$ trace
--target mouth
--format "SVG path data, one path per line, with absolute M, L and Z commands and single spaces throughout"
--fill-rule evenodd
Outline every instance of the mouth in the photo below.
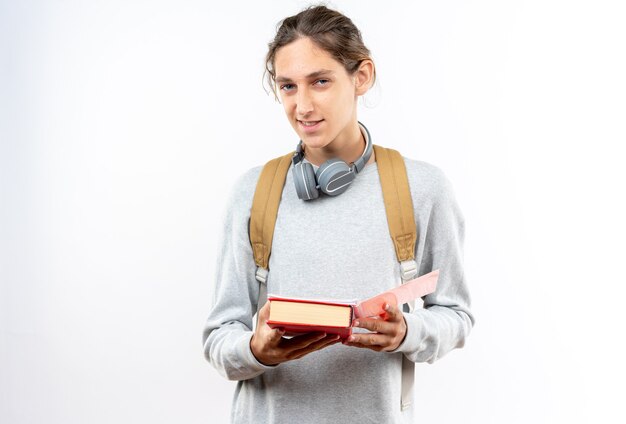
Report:
M 306 132 L 311 132 L 316 130 L 320 127 L 321 123 L 325 120 L 321 119 L 323 120 L 313 121 L 305 121 L 297 120 L 299 126 Z

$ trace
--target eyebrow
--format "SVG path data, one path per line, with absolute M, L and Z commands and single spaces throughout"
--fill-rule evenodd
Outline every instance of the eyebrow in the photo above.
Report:
M 334 74 L 334 72 L 330 70 L 323 69 L 311 73 L 306 76 L 307 79 L 311 79 L 316 78 L 321 76 L 332 75 Z M 292 82 L 291 78 L 280 76 L 276 77 L 276 82 L 279 83 L 288 82 Z

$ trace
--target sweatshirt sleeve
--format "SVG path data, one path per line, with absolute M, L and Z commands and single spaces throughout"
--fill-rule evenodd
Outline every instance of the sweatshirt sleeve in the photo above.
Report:
M 407 333 L 403 342 L 394 352 L 403 352 L 412 362 L 425 362 L 432 363 L 453 349 L 463 347 L 475 320 L 470 308 L 470 297 L 463 265 L 464 218 L 457 202 L 450 182 L 442 172 L 438 170 L 433 189 L 432 203 L 426 225 L 424 220 L 418 221 L 418 230 L 425 227 L 426 231 L 416 249 L 416 256 L 419 266 L 418 275 L 423 275 L 436 269 L 440 270 L 437 288 L 435 292 L 424 297 L 423 308 L 416 308 L 412 313 L 404 312 L 407 328 Z
M 253 193 L 260 169 L 253 169 L 239 178 L 232 189 L 223 218 L 222 234 L 218 250 L 211 308 L 203 330 L 202 339 L 205 358 L 221 375 L 230 380 L 243 380 L 252 378 L 274 367 L 265 365 L 257 361 L 251 351 L 249 343 L 253 333 L 253 317 L 256 313 L 259 291 L 259 284 L 255 277 L 256 268 L 248 236 L 248 222 Z

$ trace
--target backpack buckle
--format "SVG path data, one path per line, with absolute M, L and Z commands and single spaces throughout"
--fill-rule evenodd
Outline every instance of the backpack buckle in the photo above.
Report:
M 401 271 L 401 275 L 403 282 L 405 282 L 415 277 L 418 271 L 416 261 L 413 259 L 409 260 L 400 262 Z
M 269 271 L 266 269 L 261 267 L 257 267 L 257 271 L 256 272 L 255 277 L 260 283 L 265 284 L 266 284 L 267 278 Z

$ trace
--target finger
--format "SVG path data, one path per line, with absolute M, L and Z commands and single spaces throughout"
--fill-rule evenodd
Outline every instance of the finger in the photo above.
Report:
M 404 317 L 400 308 L 394 305 L 390 305 L 388 303 L 384 305 L 385 314 L 383 315 L 383 319 L 386 321 L 397 322 L 399 321 Z
M 362 318 L 357 320 L 353 324 L 353 326 L 366 329 L 373 332 L 384 334 L 392 333 L 396 324 L 392 322 L 388 322 L 381 319 Z
M 372 333 L 359 333 L 357 334 L 353 334 L 346 340 L 346 344 L 359 344 L 367 346 L 379 346 L 383 347 L 388 346 L 392 338 L 384 334 Z
M 339 335 L 333 334 L 329 334 L 323 339 L 311 345 L 311 347 L 315 350 L 319 350 L 326 347 L 341 341 L 341 339 Z
M 311 344 L 302 350 L 312 351 L 319 350 L 327 346 L 335 343 L 339 341 L 340 341 L 340 337 L 337 335 L 329 334 L 331 335 L 328 335 L 322 339 Z
M 300 351 L 295 352 L 292 359 L 298 359 L 308 354 L 316 351 L 321 350 L 332 345 L 339 343 L 342 340 L 338 337 L 327 340 L 321 341 L 311 348 L 304 349 Z
M 384 348 L 383 346 L 375 345 L 367 345 L 360 343 L 355 343 L 344 341 L 343 344 L 347 346 L 360 348 L 364 348 L 376 351 L 378 352 L 383 350 Z
M 326 333 L 322 332 L 313 332 L 311 333 L 307 333 L 287 339 L 283 340 L 283 347 L 292 350 L 296 350 L 304 348 L 326 337 Z
M 311 344 L 305 348 L 293 351 L 288 354 L 289 359 L 298 359 L 306 355 L 315 351 L 320 350 L 324 348 L 337 343 L 342 339 L 337 335 L 328 335 L 323 339 Z

